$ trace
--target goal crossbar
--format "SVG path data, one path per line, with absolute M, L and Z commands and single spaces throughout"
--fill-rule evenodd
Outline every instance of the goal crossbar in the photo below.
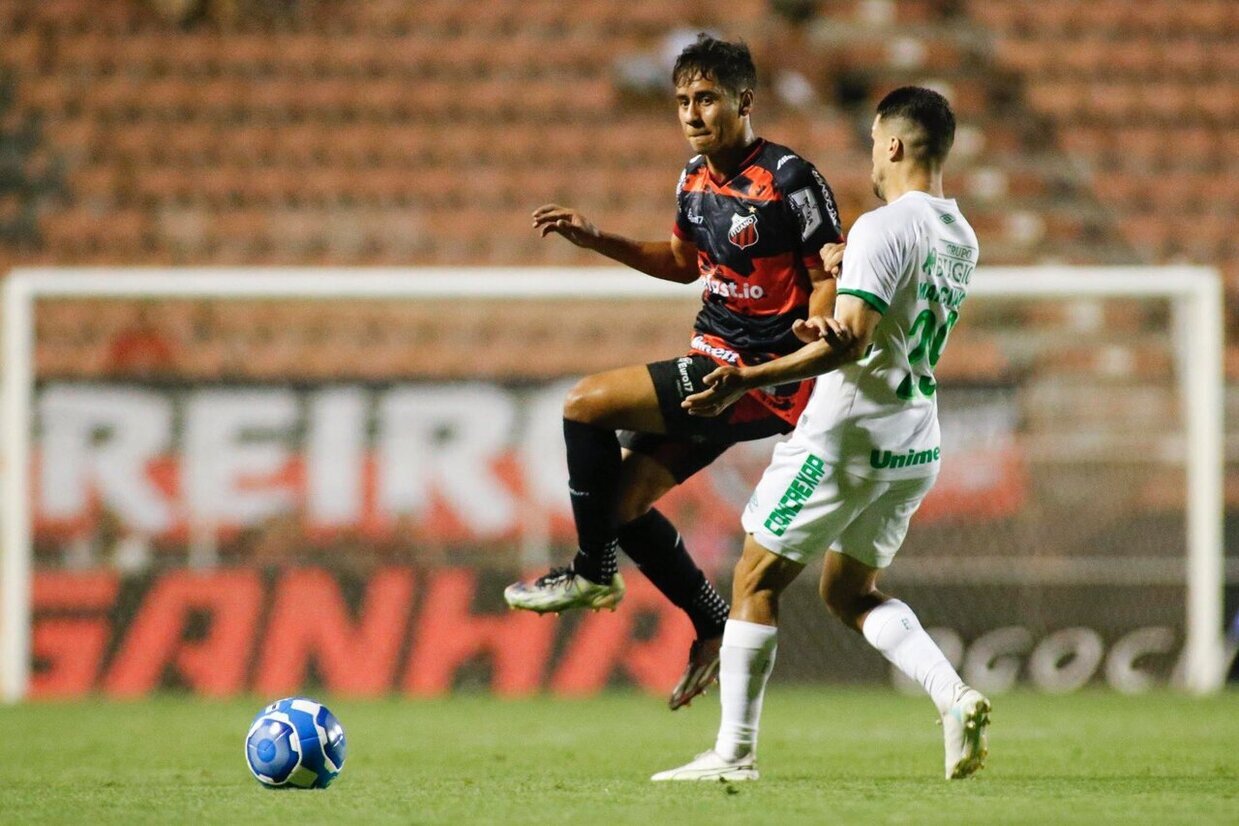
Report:
M 262 269 L 29 268 L 13 270 L 3 288 L 3 375 L 0 402 L 0 478 L 4 493 L 0 518 L 0 701 L 15 702 L 26 696 L 30 675 L 32 532 L 30 473 L 34 380 L 34 303 L 41 298 L 254 299 L 438 299 L 493 298 L 528 300 L 635 298 L 694 301 L 701 288 L 638 277 L 620 268 L 576 268 Z M 1162 298 L 1173 303 L 1179 384 L 1185 411 L 1187 492 L 1187 598 L 1182 686 L 1195 694 L 1216 691 L 1224 680 L 1223 608 L 1224 560 L 1222 532 L 1223 504 L 1223 306 L 1221 281 L 1216 271 L 1202 267 L 987 267 L 969 288 L 969 295 L 1002 299 L 1059 298 Z

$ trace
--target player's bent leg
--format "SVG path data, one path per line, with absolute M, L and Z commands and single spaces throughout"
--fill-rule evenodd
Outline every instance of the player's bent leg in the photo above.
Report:
M 870 611 L 889 599 L 875 587 L 880 570 L 842 553 L 831 551 L 825 555 L 819 589 L 822 598 L 831 614 L 853 630 L 861 631 L 864 620 Z
M 563 422 L 569 470 L 569 486 L 578 539 L 578 551 L 571 566 L 555 568 L 531 582 L 518 582 L 508 586 L 503 593 L 509 607 L 543 613 L 556 613 L 575 608 L 615 608 L 623 598 L 625 588 L 622 576 L 618 573 L 616 500 L 618 492 L 621 459 L 619 442 L 614 430 L 582 423 L 565 418 Z
M 641 452 L 625 451 L 618 505 L 620 524 L 618 532 L 620 546 L 633 560 L 641 571 L 668 599 L 688 616 L 694 627 L 695 639 L 690 647 L 686 666 L 667 703 L 671 710 L 677 710 L 705 692 L 717 680 L 719 649 L 729 607 L 690 556 L 679 532 L 664 515 L 652 507 L 653 503 L 678 484 L 679 480 L 661 460 Z M 664 460 L 675 459 L 661 454 L 689 449 L 689 445 L 670 442 L 666 437 L 637 434 L 632 442 L 641 450 L 649 449 Z M 698 457 L 684 455 L 689 461 Z
M 587 376 L 579 380 L 569 391 L 564 403 L 563 414 L 565 419 L 612 430 L 631 430 L 649 433 L 664 433 L 666 428 L 653 380 L 647 365 L 633 365 Z
M 569 392 L 564 405 L 564 431 L 572 506 L 578 537 L 578 552 L 572 564 L 573 573 L 599 585 L 611 585 L 617 573 L 617 532 L 620 522 L 617 509 L 621 483 L 622 460 L 616 429 L 629 429 L 660 432 L 665 428 L 654 383 L 646 366 L 638 365 L 595 374 L 580 380 Z
M 573 512 L 578 536 L 578 552 L 571 567 L 553 569 L 531 582 L 512 583 L 503 594 L 509 607 L 543 613 L 557 613 L 575 608 L 615 608 L 624 596 L 625 588 L 616 557 L 618 521 L 617 506 L 621 464 L 620 446 L 615 430 L 619 428 L 662 432 L 664 426 L 656 392 L 647 367 L 643 364 L 584 377 L 568 394 L 564 407 L 564 429 Z
M 943 730 L 944 742 L 945 775 L 947 779 L 963 779 L 982 769 L 987 755 L 987 732 L 991 702 L 978 692 L 966 685 L 933 640 L 924 630 L 912 609 L 898 599 L 888 599 L 868 613 L 861 630 L 866 640 L 900 671 L 923 687 L 937 708 Z
M 969 776 L 981 768 L 987 752 L 986 731 L 989 721 L 990 702 L 965 684 L 907 604 L 878 592 L 875 581 L 882 568 L 891 563 L 905 536 L 911 518 L 934 481 L 930 478 L 885 483 L 883 490 L 860 512 L 839 537 L 839 550 L 828 553 L 824 565 L 821 592 L 832 612 L 856 630 L 894 666 L 923 687 L 936 706 L 943 727 L 946 777 L 953 780 Z

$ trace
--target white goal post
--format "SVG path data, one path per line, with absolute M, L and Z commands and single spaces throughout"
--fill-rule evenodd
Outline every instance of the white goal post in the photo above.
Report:
M 403 299 L 502 298 L 509 301 L 596 298 L 659 298 L 692 302 L 700 288 L 658 282 L 615 268 L 467 268 L 315 270 L 297 269 L 45 269 L 17 269 L 8 276 L 3 293 L 2 491 L 0 525 L 0 698 L 11 703 L 26 696 L 31 666 L 32 506 L 31 502 L 32 406 L 34 395 L 35 302 L 41 298 L 296 299 Z M 1102 298 L 1160 298 L 1171 302 L 1180 392 L 1185 413 L 1186 457 L 1187 592 L 1182 686 L 1195 694 L 1218 690 L 1225 679 L 1222 596 L 1225 579 L 1223 545 L 1223 338 L 1221 281 L 1215 270 L 1198 267 L 1050 267 L 986 268 L 969 291 L 974 296 L 1002 299 Z

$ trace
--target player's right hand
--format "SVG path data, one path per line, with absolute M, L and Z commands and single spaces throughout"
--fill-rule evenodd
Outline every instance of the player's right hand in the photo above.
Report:
M 823 262 L 823 269 L 830 275 L 837 279 L 841 276 L 842 263 L 846 245 L 845 243 L 839 243 L 835 244 L 827 244 L 823 246 L 820 252 Z
M 553 204 L 546 204 L 536 209 L 532 215 L 534 228 L 540 231 L 540 237 L 544 237 L 553 232 L 559 234 L 575 245 L 589 248 L 600 234 L 596 226 L 576 210 Z
M 687 396 L 680 405 L 692 416 L 712 417 L 720 415 L 724 410 L 743 396 L 750 388 L 741 369 L 729 366 L 720 366 L 704 377 L 703 382 L 706 386 L 704 390 Z
M 835 350 L 840 351 L 850 350 L 855 344 L 857 340 L 857 334 L 841 320 L 832 316 L 821 318 L 824 325 L 820 337 Z
M 820 317 L 814 316 L 804 320 L 798 319 L 793 322 L 792 331 L 797 338 L 804 343 L 812 343 L 822 338 L 825 327 L 825 321 Z
M 793 324 L 792 331 L 802 342 L 811 343 L 820 340 L 826 341 L 832 348 L 837 350 L 849 348 L 855 339 L 854 333 L 835 317 L 813 316 L 805 320 L 796 320 Z

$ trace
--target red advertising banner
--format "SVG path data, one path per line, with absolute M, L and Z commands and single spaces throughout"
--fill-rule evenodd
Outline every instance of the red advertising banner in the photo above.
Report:
M 538 693 L 585 695 L 621 685 L 665 696 L 679 676 L 693 635 L 691 625 L 635 570 L 627 578 L 629 591 L 618 612 L 574 612 L 557 617 L 505 610 L 501 587 L 514 576 L 484 569 L 386 566 L 364 575 L 338 573 L 322 567 L 277 568 L 235 567 L 202 572 L 180 569 L 155 575 L 122 578 L 113 571 L 38 573 L 34 588 L 32 698 L 139 697 L 170 688 L 215 698 L 250 693 L 271 697 L 318 689 L 336 695 L 433 697 L 464 689 L 513 698 Z M 900 584 L 895 590 L 917 607 L 927 627 L 969 682 L 998 694 L 1022 684 L 1050 692 L 1068 692 L 1102 681 L 1119 690 L 1137 692 L 1169 684 L 1181 654 L 1182 588 L 1063 586 L 1041 590 L 1038 601 L 1021 602 L 1022 586 Z M 861 638 L 828 615 L 809 576 L 786 594 L 781 611 L 779 680 L 906 684 Z
M 656 693 L 668 692 L 678 677 L 693 636 L 691 624 L 642 578 L 634 577 L 622 610 L 561 618 L 498 610 L 502 581 L 465 568 L 419 569 L 392 567 L 379 570 L 358 583 L 356 606 L 350 606 L 343 580 L 321 568 L 294 568 L 268 572 L 245 567 L 202 572 L 178 570 L 139 580 L 122 580 L 113 572 L 37 574 L 34 591 L 32 698 L 75 697 L 94 692 L 117 698 L 142 696 L 163 688 L 183 688 L 204 696 L 221 697 L 250 692 L 273 696 L 294 693 L 313 683 L 330 693 L 363 697 L 397 693 L 437 697 L 465 683 L 507 697 L 546 691 L 564 695 L 589 694 L 610 685 L 631 685 Z

